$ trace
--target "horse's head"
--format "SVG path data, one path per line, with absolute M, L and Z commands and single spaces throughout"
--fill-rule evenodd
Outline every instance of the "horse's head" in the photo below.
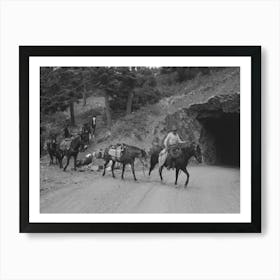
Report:
M 199 145 L 197 145 L 194 149 L 194 156 L 199 163 L 202 163 L 202 156 L 201 149 Z
M 78 134 L 78 135 L 73 138 L 75 139 L 72 139 L 71 146 L 73 150 L 79 150 L 80 152 L 84 152 L 87 148 L 88 147 L 85 143 L 85 142 L 80 134 Z
M 146 166 L 148 163 L 149 156 L 144 149 L 139 149 L 138 157 L 140 161 L 143 165 L 144 166 Z
M 141 149 L 137 147 L 129 145 L 126 145 L 129 150 L 133 151 L 135 157 L 139 158 L 140 159 L 147 160 L 148 156 L 145 150 L 143 149 Z
M 148 155 L 145 150 L 142 150 L 141 148 L 140 153 L 140 157 L 144 159 L 145 160 L 149 159 L 148 158 Z

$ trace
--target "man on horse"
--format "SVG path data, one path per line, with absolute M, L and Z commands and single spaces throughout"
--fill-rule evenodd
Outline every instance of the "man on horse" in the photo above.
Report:
M 174 160 L 174 151 L 178 150 L 178 147 L 180 143 L 185 143 L 185 141 L 182 141 L 180 137 L 177 132 L 177 127 L 173 125 L 171 130 L 166 137 L 164 141 L 164 146 L 165 148 L 161 151 L 160 156 L 161 157 L 163 157 L 164 163 L 166 160 L 167 169 L 173 168 Z

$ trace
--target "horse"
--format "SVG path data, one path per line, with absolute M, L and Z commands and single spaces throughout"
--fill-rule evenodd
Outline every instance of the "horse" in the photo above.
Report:
M 177 185 L 177 181 L 179 173 L 180 169 L 181 170 L 186 174 L 187 178 L 186 182 L 185 183 L 185 187 L 187 187 L 189 180 L 190 175 L 186 168 L 191 157 L 195 157 L 198 162 L 201 163 L 202 161 L 202 157 L 201 150 L 199 145 L 192 144 L 188 146 L 184 145 L 185 146 L 181 145 L 178 146 L 179 150 L 177 157 L 172 159 L 176 171 L 175 180 L 175 185 Z M 159 159 L 159 155 L 163 147 L 159 146 L 153 149 L 151 153 L 149 176 L 157 163 L 158 163 Z M 163 165 L 159 167 L 159 173 L 161 181 L 163 180 L 162 173 L 163 168 L 168 166 L 167 162 L 171 159 L 169 154 L 167 158 Z
M 111 146 L 107 147 L 104 151 L 104 152 L 96 154 L 97 158 L 101 158 L 102 157 L 105 161 L 104 166 L 104 170 L 102 176 L 105 176 L 106 170 L 106 168 L 109 162 L 112 161 L 111 170 L 113 179 L 114 177 L 115 179 L 114 169 L 116 162 L 118 162 L 122 164 L 122 173 L 121 178 L 124 179 L 125 166 L 130 163 L 132 172 L 135 181 L 137 181 L 135 174 L 135 170 L 134 165 L 135 158 L 143 159 L 146 160 L 147 156 L 146 152 L 143 150 L 137 147 L 129 145 L 123 144 L 121 144 L 124 148 L 123 152 L 119 158 L 113 156 L 109 154 L 109 150 L 113 147 Z
M 84 142 L 85 143 L 89 144 L 91 135 L 91 129 L 89 124 L 88 123 L 84 123 L 84 126 L 83 124 L 81 135 L 82 139 Z
M 50 159 L 49 165 L 50 165 L 54 164 L 53 159 L 55 158 L 56 163 L 59 158 L 58 145 L 56 139 L 56 137 L 52 137 L 46 141 L 46 145 L 47 151 L 49 155 Z
M 67 159 L 67 160 L 66 164 L 63 170 L 66 171 L 67 166 L 68 167 L 70 159 L 72 156 L 74 159 L 74 170 L 76 170 L 77 164 L 77 158 L 78 154 L 80 151 L 82 152 L 86 150 L 87 148 L 87 144 L 86 146 L 80 134 L 77 135 L 67 139 L 64 139 L 60 144 L 59 148 L 61 152 L 61 156 L 59 160 L 60 162 L 60 166 L 62 169 L 62 160 L 65 155 Z

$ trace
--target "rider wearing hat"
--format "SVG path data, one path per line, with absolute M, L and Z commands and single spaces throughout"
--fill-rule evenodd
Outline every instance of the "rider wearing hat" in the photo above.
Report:
M 177 132 L 177 127 L 174 125 L 173 124 L 171 132 L 169 132 L 164 141 L 165 151 L 168 152 L 170 151 L 170 148 L 176 146 L 176 145 L 181 143 L 185 143 L 184 140 L 183 142 Z M 172 166 L 173 168 L 173 160 L 171 156 L 167 157 L 167 167 L 169 170 Z
M 181 140 L 177 132 L 177 128 L 176 126 L 172 126 L 172 128 L 171 132 L 169 132 L 164 141 L 164 145 L 167 150 L 170 146 L 175 145 L 180 143 L 184 143 L 185 142 Z

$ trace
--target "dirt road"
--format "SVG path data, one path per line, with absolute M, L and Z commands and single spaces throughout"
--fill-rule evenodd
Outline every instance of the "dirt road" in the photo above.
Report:
M 198 166 L 189 167 L 190 181 L 186 190 L 183 186 L 186 178 L 182 172 L 179 176 L 178 187 L 174 186 L 174 171 L 163 170 L 164 182 L 160 182 L 157 169 L 153 171 L 151 177 L 138 170 L 136 174 L 138 181 L 134 183 L 130 169 L 125 172 L 125 180 L 120 180 L 120 170 L 115 171 L 117 178 L 113 179 L 109 170 L 104 178 L 101 176 L 101 172 L 95 172 L 91 171 L 79 172 L 72 171 L 64 172 L 59 170 L 57 166 L 49 166 L 45 164 L 41 166 L 41 192 L 40 209 L 42 213 L 235 213 L 239 212 L 240 204 L 239 169 L 220 167 Z

